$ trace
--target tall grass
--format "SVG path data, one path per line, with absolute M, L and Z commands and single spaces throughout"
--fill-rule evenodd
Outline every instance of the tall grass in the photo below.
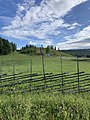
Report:
M 90 96 L 88 93 L 87 95 L 83 94 L 69 95 L 65 95 L 57 93 L 47 93 L 49 94 L 44 93 L 42 94 L 35 94 L 31 95 L 27 94 L 21 95 L 9 95 L 11 96 L 4 95 L 0 96 L 0 120 L 90 120 Z

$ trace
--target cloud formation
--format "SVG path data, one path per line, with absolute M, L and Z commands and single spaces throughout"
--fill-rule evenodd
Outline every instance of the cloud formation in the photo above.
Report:
M 69 40 L 67 41 L 62 43 L 58 43 L 57 46 L 58 47 L 62 49 L 81 49 L 79 48 L 84 49 L 88 48 L 89 50 L 90 46 L 90 24 L 89 26 L 84 28 L 84 29 L 77 33 L 73 35 L 65 37 L 65 39 Z
M 43 45 L 45 43 L 42 41 L 46 41 L 46 45 L 48 43 L 53 44 L 51 39 L 50 36 L 56 36 L 56 37 L 60 35 L 61 34 L 61 30 L 62 28 L 66 28 L 68 30 L 76 29 L 79 25 L 80 26 L 77 22 L 75 22 L 72 24 L 65 23 L 64 19 L 63 18 L 68 12 L 72 10 L 72 8 L 82 3 L 88 1 L 86 0 L 50 0 L 42 0 L 40 4 L 41 5 L 36 5 L 35 2 L 35 0 L 24 0 L 22 4 L 18 4 L 17 7 L 16 15 L 9 26 L 6 26 L 2 28 L 2 32 L 0 34 L 6 35 L 6 36 L 19 39 L 28 40 L 29 40 L 29 37 L 36 37 L 39 41 L 37 39 L 37 44 L 40 40 Z M 76 38 L 80 41 L 81 40 L 87 38 L 88 35 L 86 35 L 85 30 L 82 30 L 82 31 L 74 35 L 65 37 L 66 40 L 70 40 L 69 41 L 62 43 L 58 43 L 57 46 L 61 48 L 72 48 L 75 46 L 73 45 L 70 47 L 69 46 L 68 44 L 72 42 L 73 43 Z M 87 31 L 90 30 L 90 28 L 86 28 Z M 36 41 L 32 42 L 36 44 Z M 72 40 L 73 38 L 73 42 Z

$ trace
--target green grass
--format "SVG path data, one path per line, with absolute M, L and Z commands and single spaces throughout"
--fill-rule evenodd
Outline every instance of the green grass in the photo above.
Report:
M 58 92 L 54 93 L 53 92 L 49 93 L 45 93 L 33 94 L 25 93 L 27 94 L 22 94 L 16 95 L 18 94 L 10 95 L 4 95 L 6 94 L 0 95 L 0 120 L 90 120 L 90 97 L 89 93 L 77 94 L 68 94 L 70 95 L 65 94 L 61 94 Z M 33 73 L 42 73 L 42 61 L 41 56 L 32 56 L 20 54 L 19 53 L 15 53 L 13 54 L 12 54 L 4 56 L 0 56 L 0 74 L 3 73 L 12 74 L 13 72 L 13 66 L 15 63 L 15 73 L 21 73 L 19 72 L 29 73 L 30 69 L 30 59 L 32 59 L 32 67 Z M 60 73 L 61 71 L 60 57 L 58 56 L 45 57 L 47 56 L 44 57 L 45 63 L 45 71 L 48 72 L 56 73 Z M 69 57 L 63 57 L 63 72 L 68 72 L 72 73 L 73 72 L 77 72 L 76 63 L 75 58 Z M 86 71 L 84 72 L 90 73 L 90 59 L 83 58 L 85 59 L 84 61 L 82 60 L 79 61 L 80 65 L 80 71 Z
M 15 64 L 15 72 L 17 73 L 24 72 L 29 73 L 30 69 L 30 59 L 32 59 L 32 69 L 33 73 L 42 73 L 42 61 L 41 56 L 31 56 L 17 53 L 13 53 L 15 54 L 12 54 L 4 56 L 0 56 L 0 74 L 2 71 L 3 75 L 4 73 L 11 74 L 13 73 L 13 64 Z M 45 72 L 60 73 L 61 71 L 60 57 L 58 56 L 54 56 L 46 57 L 45 55 L 44 59 L 45 63 Z M 69 57 L 63 57 L 63 72 L 77 72 L 77 70 L 76 61 L 71 59 L 75 59 L 77 58 Z M 90 61 L 82 61 L 78 62 L 80 63 L 80 71 L 84 71 L 90 73 Z
M 40 95 L 35 94 L 31 95 L 27 94 L 23 95 L 9 96 L 4 95 L 0 96 L 0 120 L 90 120 L 90 96 L 89 94 L 85 95 L 86 94 L 67 95 L 63 95 L 58 93 L 47 94 L 43 93 L 45 94 L 38 94 Z

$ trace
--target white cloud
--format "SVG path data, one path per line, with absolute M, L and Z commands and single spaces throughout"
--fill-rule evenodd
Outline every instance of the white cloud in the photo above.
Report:
M 21 6 L 19 3 L 18 6 L 18 11 L 21 12 L 25 10 L 24 6 Z
M 31 45 L 36 45 L 36 43 L 31 41 L 28 43 Z
M 75 22 L 76 23 L 70 24 L 72 25 L 67 26 L 67 30 L 71 30 L 75 29 L 80 26 L 81 26 L 81 25 Z
M 36 41 L 36 44 L 40 45 L 39 46 L 43 45 L 43 47 L 47 47 L 49 45 L 54 45 L 53 42 L 53 40 L 49 39 L 45 40 L 42 40 Z
M 65 37 L 65 38 L 67 41 L 62 43 L 58 43 L 57 46 L 58 47 L 61 49 L 75 49 L 86 48 L 90 48 L 90 25 L 88 26 L 79 32 L 73 35 Z
M 21 39 L 28 39 L 29 36 L 37 37 L 39 39 L 45 40 L 49 39 L 50 41 L 49 35 L 56 35 L 56 36 L 60 34 L 61 33 L 60 28 L 65 27 L 69 29 L 73 29 L 79 25 L 76 23 L 70 25 L 66 23 L 63 22 L 65 21 L 61 18 L 64 16 L 74 7 L 82 3 L 83 2 L 88 1 L 86 0 L 53 0 L 43 0 L 40 5 L 41 6 L 33 5 L 35 4 L 35 0 L 23 0 L 25 1 L 21 4 L 18 4 L 17 7 L 16 17 L 14 19 L 11 23 L 11 25 L 3 27 L 2 29 L 2 33 L 0 33 L 1 34 L 11 37 Z
M 69 36 L 66 37 L 67 40 L 72 41 L 72 39 L 74 43 L 75 42 L 83 40 L 90 38 L 90 25 L 84 28 L 84 29 L 77 33 L 73 35 Z
M 53 40 L 49 39 L 51 40 L 47 39 L 49 40 L 36 40 L 34 43 L 31 39 L 29 42 L 29 44 L 34 45 L 38 45 L 39 46 L 43 45 L 43 47 L 47 47 L 47 45 L 54 45 L 53 42 Z
M 75 43 L 73 41 L 71 42 L 69 41 L 57 44 L 57 46 L 56 44 L 57 48 L 61 48 L 59 49 L 63 50 L 76 49 L 90 49 L 90 38 L 87 43 L 86 41 L 82 42 L 82 41 Z

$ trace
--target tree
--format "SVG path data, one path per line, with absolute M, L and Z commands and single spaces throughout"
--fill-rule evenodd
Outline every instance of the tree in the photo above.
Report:
M 54 49 L 56 50 L 56 45 Z
M 3 54 L 5 55 L 11 52 L 12 51 L 12 47 L 8 40 L 3 39 Z
M 46 54 L 48 54 L 50 50 L 50 47 L 48 45 L 46 49 Z
M 0 37 L 0 56 L 2 54 L 6 55 L 10 53 L 11 52 L 16 50 L 16 44 L 15 43 L 11 43 L 7 40 Z
M 27 48 L 30 46 L 26 45 L 26 49 Z
M 51 45 L 51 49 L 53 49 L 53 45 Z
M 3 52 L 3 42 L 1 38 L 0 39 L 0 54 L 4 53 Z
M 59 47 L 58 50 L 59 51 L 60 51 Z
M 11 41 L 12 49 L 13 52 L 16 51 L 16 44 L 12 42 Z
M 36 54 L 36 46 L 34 46 L 34 54 Z

